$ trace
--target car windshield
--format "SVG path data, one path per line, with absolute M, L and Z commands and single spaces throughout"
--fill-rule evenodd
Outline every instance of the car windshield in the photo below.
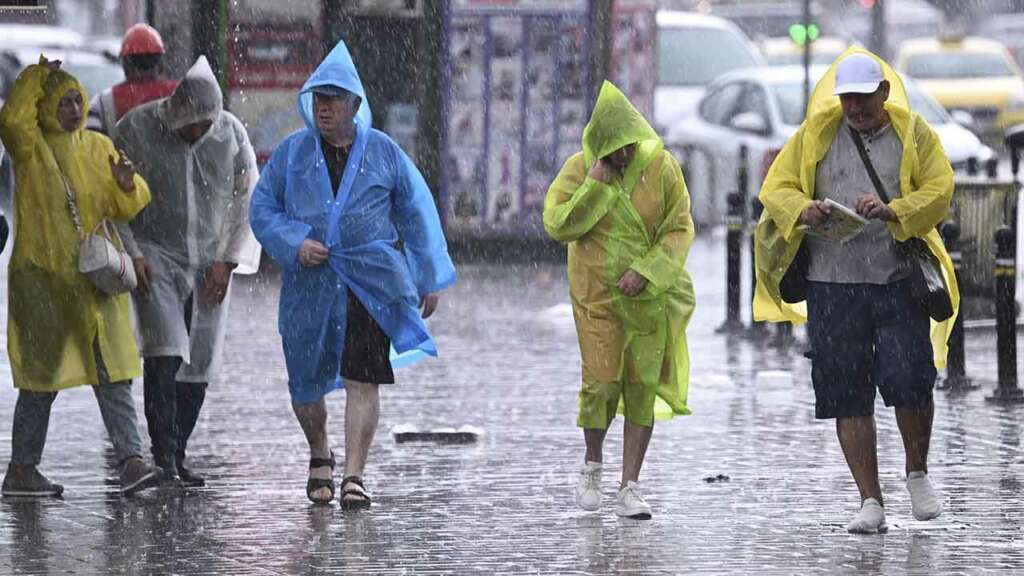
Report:
M 799 125 L 804 119 L 804 95 L 801 81 L 791 81 L 773 85 L 783 123 L 790 125 Z M 921 116 L 930 124 L 935 125 L 950 123 L 949 115 L 940 106 L 924 94 L 915 84 L 908 82 L 905 85 L 910 108 Z
M 943 79 L 997 77 L 1012 76 L 1013 72 L 1004 57 L 998 53 L 984 52 L 946 52 L 930 54 L 916 54 L 907 58 L 905 66 L 905 72 L 912 77 L 920 79 Z
M 757 66 L 759 62 L 740 36 L 727 29 L 715 28 L 680 27 L 664 27 L 659 30 L 658 41 L 659 58 L 658 71 L 659 84 L 666 85 L 685 86 L 689 85 L 704 86 L 721 74 L 734 69 Z

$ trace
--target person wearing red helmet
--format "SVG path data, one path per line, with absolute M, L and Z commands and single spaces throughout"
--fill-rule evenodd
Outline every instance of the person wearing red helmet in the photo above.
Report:
M 161 36 L 155 28 L 143 23 L 138 23 L 129 28 L 123 37 L 120 56 L 126 80 L 96 95 L 90 103 L 90 107 L 87 128 L 112 136 L 111 132 L 118 121 L 129 111 L 138 106 L 148 102 L 169 96 L 177 86 L 177 81 L 163 79 L 159 70 L 166 51 Z

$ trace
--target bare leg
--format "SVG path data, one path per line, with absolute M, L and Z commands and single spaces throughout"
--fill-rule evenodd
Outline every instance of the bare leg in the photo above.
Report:
M 837 418 L 836 423 L 837 434 L 848 465 L 860 492 L 861 501 L 872 497 L 884 506 L 878 476 L 878 470 L 875 421 L 873 416 Z
M 355 476 L 362 477 L 370 448 L 378 425 L 380 405 L 378 385 L 349 380 L 345 381 L 346 396 L 345 431 L 345 476 Z
M 325 400 L 322 398 L 316 401 L 306 404 L 292 404 L 293 410 L 300 425 L 305 435 L 310 448 L 311 458 L 331 458 L 326 426 L 327 420 L 327 412 Z M 318 467 L 310 469 L 309 478 L 330 479 L 332 474 L 330 467 Z M 313 498 L 324 500 L 330 497 L 330 490 L 326 488 L 320 488 L 312 493 Z
M 930 402 L 927 407 L 914 409 L 904 408 L 896 408 L 895 412 L 897 421 L 904 443 L 906 458 L 905 468 L 907 474 L 914 471 L 922 471 L 927 473 L 927 460 L 930 443 L 930 437 L 934 412 L 934 403 Z
M 584 437 L 586 448 L 585 462 L 590 462 L 603 463 L 603 443 L 608 429 L 584 429 Z
M 627 420 L 624 425 L 623 458 L 623 465 L 621 487 L 625 487 L 629 481 L 638 481 L 639 475 L 653 431 L 653 426 L 640 426 L 632 424 Z

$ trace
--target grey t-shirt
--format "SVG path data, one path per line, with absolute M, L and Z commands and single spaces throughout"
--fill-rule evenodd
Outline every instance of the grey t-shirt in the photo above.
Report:
M 805 239 L 809 246 L 810 262 L 807 278 L 813 282 L 887 284 L 907 276 L 906 265 L 895 249 L 895 241 L 882 220 L 871 220 L 861 233 L 843 244 L 829 242 L 807 235 Z M 858 197 L 866 194 L 877 195 L 866 168 L 861 160 L 847 123 L 843 121 L 828 151 L 816 169 L 815 199 L 822 200 L 829 198 L 853 209 Z M 899 172 L 902 156 L 902 144 L 891 125 L 887 125 L 874 135 L 862 137 L 866 150 L 890 200 L 899 198 Z

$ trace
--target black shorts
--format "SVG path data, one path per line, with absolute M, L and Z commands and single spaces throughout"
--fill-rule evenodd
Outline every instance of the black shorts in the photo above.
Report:
M 340 374 L 343 379 L 375 384 L 391 384 L 395 382 L 390 359 L 390 339 L 353 293 L 349 290 L 347 317 L 346 321 L 347 325 Z
M 876 389 L 880 392 L 886 405 L 904 408 L 924 408 L 931 402 L 937 373 L 930 339 L 930 320 L 924 309 L 911 295 L 909 279 L 886 285 L 848 284 L 808 282 L 807 304 L 808 316 L 808 334 L 812 351 L 812 378 L 816 399 L 816 417 L 820 419 L 873 415 Z

